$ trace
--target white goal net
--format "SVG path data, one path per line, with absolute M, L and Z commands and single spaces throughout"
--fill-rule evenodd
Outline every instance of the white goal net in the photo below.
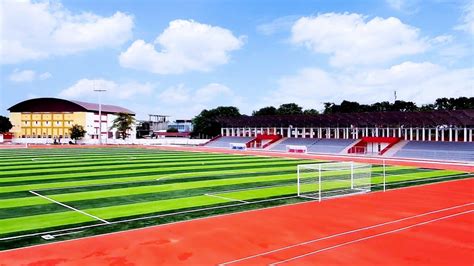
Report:
M 358 163 L 354 162 L 338 162 L 336 163 L 329 163 L 307 164 L 298 165 L 297 170 L 297 196 L 320 200 L 323 198 L 337 197 L 361 193 L 365 193 L 371 191 L 371 164 Z

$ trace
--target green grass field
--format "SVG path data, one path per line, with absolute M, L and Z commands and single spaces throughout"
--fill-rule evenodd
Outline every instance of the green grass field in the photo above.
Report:
M 40 237 L 48 232 L 59 235 L 53 240 L 60 240 L 177 221 L 218 214 L 298 202 L 307 200 L 296 196 L 296 168 L 298 164 L 315 163 L 319 161 L 209 153 L 182 152 L 123 148 L 106 148 L 102 149 L 34 149 L 0 150 L 0 250 L 52 241 Z M 466 177 L 465 173 L 443 170 L 419 169 L 411 167 L 392 166 L 387 168 L 387 181 L 396 184 L 401 181 L 417 180 L 421 182 L 432 179 L 441 180 Z M 382 181 L 380 166 L 372 166 L 372 185 Z M 337 188 L 341 182 L 335 181 L 326 188 Z M 332 172 L 330 176 L 337 176 L 338 172 Z

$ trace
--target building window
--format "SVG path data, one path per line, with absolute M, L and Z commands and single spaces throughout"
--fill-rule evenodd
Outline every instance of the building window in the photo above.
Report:
M 38 125 L 39 122 L 37 121 L 35 121 L 35 125 Z

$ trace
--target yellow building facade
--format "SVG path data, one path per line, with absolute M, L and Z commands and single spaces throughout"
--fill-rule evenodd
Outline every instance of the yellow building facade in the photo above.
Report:
M 76 124 L 86 127 L 86 112 L 12 112 L 10 115 L 10 119 L 13 125 L 11 132 L 18 138 L 33 138 L 37 137 L 44 138 L 68 138 L 70 133 L 70 128 Z
M 115 131 L 110 129 L 113 119 L 115 119 L 117 113 L 126 113 L 134 115 L 130 110 L 120 107 L 111 105 L 103 105 L 99 106 L 98 104 L 60 99 L 56 98 L 38 98 L 24 101 L 17 104 L 9 108 L 10 114 L 10 120 L 13 126 L 10 132 L 14 133 L 14 138 L 41 138 L 56 139 L 69 138 L 70 134 L 70 130 L 73 125 L 80 125 L 87 131 L 85 139 L 114 138 Z M 99 108 L 101 113 L 99 118 Z

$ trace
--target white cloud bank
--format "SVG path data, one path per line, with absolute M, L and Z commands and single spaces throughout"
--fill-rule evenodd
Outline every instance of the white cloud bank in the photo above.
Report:
M 40 74 L 35 71 L 31 70 L 20 70 L 16 69 L 10 74 L 9 79 L 10 81 L 18 83 L 25 82 L 31 82 L 35 80 L 45 80 L 51 78 L 52 76 L 49 72 L 45 72 Z
M 153 43 L 148 43 L 143 40 L 136 40 L 126 51 L 121 53 L 119 60 L 122 67 L 146 71 L 158 74 L 177 74 L 189 71 L 209 71 L 219 65 L 226 64 L 229 60 L 229 52 L 240 49 L 244 43 L 244 36 L 238 37 L 234 36 L 230 30 L 223 28 L 199 23 L 192 20 L 174 20 L 169 23 L 169 27 L 164 30 L 156 39 Z M 158 51 L 155 46 L 159 46 Z
M 102 79 L 81 79 L 74 84 L 70 87 L 60 92 L 58 96 L 62 98 L 73 99 L 89 99 L 98 97 L 97 92 L 94 92 L 94 88 L 97 89 L 104 89 L 107 91 L 103 93 L 103 99 L 128 99 L 131 97 L 138 95 L 150 95 L 153 91 L 154 85 L 147 83 L 130 82 L 122 83 L 117 83 L 113 81 Z
M 74 14 L 58 3 L 52 2 L 32 2 L 28 0 L 23 1 L 5 0 L 0 3 L 0 27 L 2 31 L 0 38 L 1 47 L 0 52 L 0 64 L 14 64 L 29 60 L 40 59 L 55 55 L 65 55 L 103 47 L 117 47 L 132 38 L 133 18 L 125 13 L 117 12 L 109 17 L 104 17 L 88 12 Z
M 465 96 L 470 97 L 474 96 L 474 69 L 470 68 L 450 70 L 439 65 L 427 62 L 417 63 L 408 61 L 391 67 L 382 69 L 363 70 L 348 72 L 330 72 L 316 68 L 306 68 L 293 75 L 282 77 L 278 82 L 278 88 L 260 105 L 263 106 L 271 104 L 276 105 L 289 102 L 295 102 L 302 105 L 306 108 L 321 108 L 323 102 L 339 102 L 345 99 L 365 103 L 371 103 L 381 101 L 392 101 L 395 89 L 400 100 L 413 101 L 419 104 L 431 103 L 438 97 L 456 97 Z
M 419 30 L 409 25 L 402 23 L 398 18 L 390 17 L 385 19 L 378 17 L 369 20 L 364 15 L 346 13 L 342 14 L 336 13 L 328 13 L 315 16 L 301 18 L 293 25 L 292 30 L 291 42 L 298 45 L 303 45 L 315 53 L 329 54 L 330 58 L 330 64 L 337 67 L 347 67 L 355 65 L 371 65 L 389 62 L 394 59 L 404 56 L 412 55 L 424 52 L 429 46 L 426 40 L 422 39 L 419 35 Z

